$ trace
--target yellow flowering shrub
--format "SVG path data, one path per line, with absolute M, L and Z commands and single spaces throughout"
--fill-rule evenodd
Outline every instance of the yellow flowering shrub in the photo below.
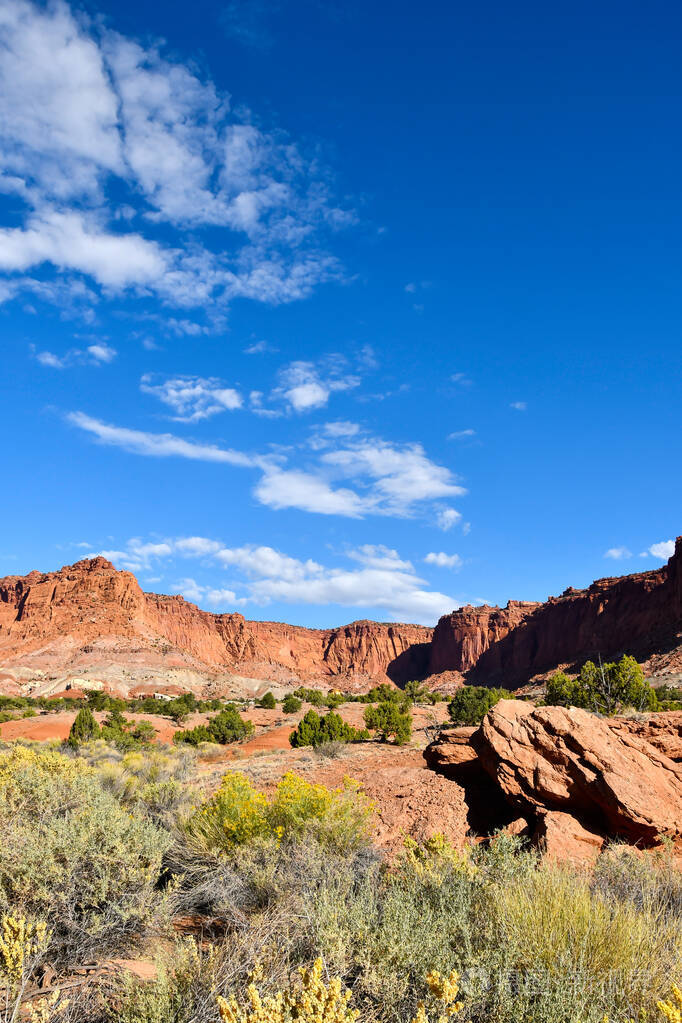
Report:
M 673 999 L 658 1002 L 657 1006 L 663 1018 L 669 1023 L 682 1023 L 682 991 L 677 985 L 673 985 L 672 988 Z
M 62 999 L 58 988 L 50 996 L 30 1001 L 25 1000 L 26 990 L 31 973 L 45 952 L 50 941 L 51 933 L 43 921 L 32 922 L 20 914 L 5 913 L 0 918 L 0 987 L 4 988 L 4 996 L 0 1001 L 0 1023 L 10 1023 L 18 1019 L 22 1008 L 30 1023 L 46 1023 L 65 1010 L 69 1000 Z
M 366 840 L 372 804 L 360 791 L 358 783 L 345 778 L 343 785 L 333 790 L 307 781 L 291 772 L 286 773 L 277 786 L 271 799 L 254 788 L 243 772 L 231 772 L 224 777 L 219 790 L 192 815 L 186 825 L 189 835 L 208 847 L 218 851 L 229 851 L 255 838 L 273 838 L 277 840 L 307 831 L 312 832 L 321 841 L 344 851 L 356 848 Z
M 234 997 L 217 999 L 221 1023 L 307 1023 L 357 1023 L 359 1011 L 349 1007 L 351 992 L 343 987 L 340 978 L 336 977 L 327 982 L 322 979 L 323 967 L 322 959 L 318 958 L 311 968 L 299 968 L 299 979 L 286 990 L 263 998 L 254 982 L 261 974 L 261 970 L 248 986 L 246 1002 L 241 1003 Z M 459 989 L 459 976 L 454 970 L 447 977 L 434 970 L 427 974 L 426 981 L 430 994 L 430 1006 L 438 1009 L 437 1023 L 446 1023 L 461 1010 L 463 1003 L 457 1000 Z M 430 1023 L 426 1005 L 423 1001 L 411 1023 Z
M 5 800 L 11 797 L 17 774 L 26 770 L 36 771 L 47 777 L 70 779 L 92 773 L 91 768 L 82 760 L 68 757 L 57 751 L 16 744 L 6 750 L 0 751 L 0 793 Z
M 217 998 L 221 1023 L 311 1023 L 355 1023 L 359 1015 L 358 1011 L 348 1007 L 352 992 L 343 989 L 339 978 L 335 978 L 327 983 L 322 979 L 323 966 L 322 959 L 317 959 L 312 967 L 299 969 L 299 981 L 291 985 L 288 990 L 263 998 L 253 981 L 247 988 L 247 1002 L 241 1004 L 233 997 L 229 999 Z
M 439 1013 L 437 1017 L 437 1023 L 448 1023 L 452 1016 L 460 1012 L 463 1006 L 463 1002 L 459 1001 L 457 997 L 459 993 L 459 975 L 453 970 L 447 977 L 432 969 L 426 976 L 426 982 L 429 989 L 433 1006 Z M 428 1014 L 426 1005 L 422 1002 L 418 1007 L 417 1014 L 410 1023 L 429 1023 L 430 1018 Z
M 427 878 L 433 882 L 443 882 L 446 869 L 462 875 L 471 880 L 477 873 L 477 866 L 472 862 L 469 849 L 458 850 L 442 833 L 435 833 L 422 843 L 418 843 L 410 836 L 406 837 L 403 844 L 404 850 L 401 865 L 409 867 L 419 876 Z
M 47 926 L 44 922 L 32 923 L 22 916 L 5 913 L 0 918 L 0 979 L 12 990 L 20 985 L 38 956 L 46 949 L 50 936 Z

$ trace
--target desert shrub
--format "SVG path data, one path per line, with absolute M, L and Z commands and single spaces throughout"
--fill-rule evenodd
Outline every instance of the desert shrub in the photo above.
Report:
M 366 741 L 369 737 L 369 733 L 365 730 L 359 730 L 343 721 L 340 715 L 333 711 L 329 712 L 321 718 L 315 710 L 311 709 L 306 713 L 296 729 L 290 734 L 290 744 L 295 748 L 310 746 L 316 747 L 328 742 L 340 742 L 344 743 Z
M 212 742 L 224 745 L 239 741 L 253 733 L 254 727 L 251 721 L 242 719 L 236 708 L 232 705 L 228 705 L 205 725 L 200 725 L 190 730 L 176 732 L 174 736 L 174 743 L 182 742 L 196 747 L 202 742 Z
M 183 743 L 197 748 L 201 743 L 214 743 L 215 741 L 207 725 L 201 724 L 192 729 L 179 731 L 175 733 L 173 739 L 174 743 Z
M 268 690 L 257 702 L 258 706 L 264 709 L 274 709 L 276 706 L 276 700 L 272 692 Z
M 288 694 L 283 700 L 282 707 L 283 712 L 287 714 L 297 713 L 302 708 L 302 701 L 292 694 Z
M 311 968 L 300 967 L 298 981 L 292 984 L 285 990 L 262 998 L 254 981 L 247 987 L 246 1000 L 240 1002 L 233 996 L 228 999 L 218 996 L 217 1000 L 221 1023 L 322 1023 L 355 1023 L 360 1012 L 348 1008 L 352 994 L 350 990 L 343 990 L 341 978 L 333 978 L 328 984 L 322 979 L 323 969 L 323 959 L 317 958 Z M 254 979 L 261 979 L 262 969 Z
M 124 809 L 102 786 L 94 770 L 82 760 L 70 758 L 55 752 L 18 747 L 0 755 L 0 866 L 0 910 L 11 910 L 45 921 L 52 930 L 56 958 L 71 961 L 96 950 L 100 955 L 124 945 L 133 934 L 142 932 L 159 905 L 155 886 L 168 840 L 156 827 Z
M 320 690 L 301 686 L 294 690 L 292 695 L 302 701 L 310 704 L 313 706 L 322 706 L 326 705 L 327 699 L 327 694 Z
M 492 688 L 484 686 L 464 686 L 456 692 L 449 704 L 448 711 L 451 719 L 455 724 L 472 726 L 480 723 L 488 712 L 502 699 L 510 697 L 508 691 L 500 688 Z
M 81 749 L 81 755 L 94 766 L 102 787 L 113 795 L 126 808 L 133 809 L 142 816 L 172 827 L 176 816 L 187 812 L 197 800 L 197 794 L 191 778 L 196 762 L 196 754 L 187 746 L 162 750 L 156 747 L 122 753 L 100 740 Z
M 78 712 L 69 732 L 68 743 L 72 748 L 77 748 L 81 743 L 89 741 L 98 737 L 100 733 L 100 729 L 90 708 L 86 706 L 81 708 Z
M 201 848 L 228 852 L 257 838 L 270 838 L 289 841 L 304 834 L 312 835 L 323 844 L 336 849 L 350 850 L 366 844 L 368 826 L 372 805 L 360 792 L 357 784 L 346 778 L 342 787 L 332 790 L 309 782 L 289 771 L 279 782 L 271 799 L 253 787 L 248 778 L 241 772 L 231 772 L 224 776 L 220 789 L 186 823 L 187 834 L 198 843 Z
M 610 716 L 630 707 L 640 711 L 658 709 L 657 693 L 646 681 L 641 667 L 634 658 L 624 655 L 620 661 L 596 664 L 589 660 L 584 664 L 577 678 L 572 679 L 561 671 L 547 681 L 545 702 L 550 705 L 575 706 Z
M 402 708 L 395 700 L 380 702 L 377 706 L 368 706 L 364 712 L 364 718 L 367 728 L 376 731 L 381 742 L 388 742 L 391 737 L 397 745 L 403 745 L 410 741 L 412 732 L 412 717 L 408 710 Z

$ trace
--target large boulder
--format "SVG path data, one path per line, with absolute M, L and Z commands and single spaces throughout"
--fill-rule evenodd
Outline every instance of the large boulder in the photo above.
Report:
M 607 720 L 577 708 L 537 707 L 522 701 L 502 700 L 493 708 L 471 740 L 481 764 L 502 790 L 508 801 L 523 812 L 562 811 L 571 814 L 592 830 L 647 845 L 655 844 L 662 835 L 675 837 L 682 834 L 682 767 L 644 739 L 625 730 L 615 730 Z
M 675 761 L 682 761 L 682 711 L 649 713 L 630 717 L 619 717 L 610 720 L 609 725 L 620 735 L 626 734 L 634 735 L 645 740 L 666 756 Z
M 475 727 L 462 726 L 443 730 L 433 742 L 428 745 L 424 751 L 424 757 L 429 768 L 450 777 L 457 775 L 462 767 L 477 763 L 477 754 L 471 743 L 471 738 L 476 731 Z
M 602 836 L 585 828 L 574 816 L 566 812 L 549 810 L 538 812 L 536 826 L 532 837 L 533 843 L 539 847 L 547 858 L 562 861 L 570 861 L 578 863 L 591 862 L 597 858 L 603 847 L 605 841 Z

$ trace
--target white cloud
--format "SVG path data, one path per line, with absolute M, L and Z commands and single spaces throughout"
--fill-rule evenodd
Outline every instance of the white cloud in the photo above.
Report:
M 36 360 L 42 365 L 50 368 L 61 369 L 65 367 L 65 364 L 63 360 L 55 354 L 48 351 L 44 351 L 36 353 Z
M 447 531 L 452 528 L 455 524 L 461 520 L 462 516 L 460 512 L 450 507 L 445 507 L 438 510 L 436 514 L 436 525 L 443 531 Z
M 414 517 L 418 508 L 445 496 L 459 496 L 466 493 L 448 468 L 431 461 L 419 444 L 399 446 L 371 437 L 347 438 L 341 447 L 323 451 L 309 468 L 290 467 L 285 464 L 297 451 L 268 455 L 256 455 L 187 440 L 170 433 L 159 434 L 112 425 L 81 412 L 71 412 L 66 417 L 69 422 L 95 437 L 100 443 L 118 447 L 135 454 L 153 457 L 176 457 L 260 469 L 263 473 L 252 492 L 259 502 L 275 510 L 296 509 L 314 513 L 359 518 L 371 514 L 399 517 Z M 451 507 L 438 507 L 435 511 L 437 524 L 446 531 L 461 518 L 461 514 Z M 355 486 L 338 485 L 339 481 L 352 481 Z
M 217 553 L 223 546 L 220 542 L 202 537 L 195 536 L 178 539 L 175 543 L 175 547 L 180 553 L 192 556 L 205 556 Z
M 27 270 L 48 262 L 58 269 L 78 271 L 91 276 L 104 287 L 119 291 L 127 287 L 138 289 L 163 277 L 166 271 L 166 259 L 157 243 L 146 240 L 137 234 L 117 235 L 107 231 L 93 217 L 77 212 L 64 213 L 44 207 L 40 212 L 30 217 L 25 228 L 0 228 L 0 270 L 12 272 Z
M 414 572 L 412 562 L 401 559 L 397 551 L 382 545 L 365 544 L 347 552 L 347 556 L 354 560 L 358 561 L 370 568 Z
M 245 354 L 253 355 L 254 354 L 262 354 L 273 350 L 266 340 L 261 340 L 248 346 L 243 350 Z
M 631 558 L 632 554 L 630 550 L 623 546 L 615 547 L 608 549 L 605 553 L 603 557 L 614 560 L 623 560 Z
M 359 479 L 368 478 L 374 481 L 368 501 L 383 513 L 403 515 L 408 514 L 414 503 L 443 497 L 464 495 L 467 491 L 456 482 L 450 470 L 431 461 L 426 455 L 421 445 L 415 444 L 400 447 L 377 438 L 363 440 L 323 454 L 320 461 L 343 474 L 347 478 Z
M 325 406 L 332 392 L 348 390 L 359 386 L 360 381 L 358 377 L 350 374 L 329 373 L 322 377 L 320 369 L 310 362 L 298 361 L 292 363 L 280 372 L 280 383 L 273 393 L 273 397 L 283 400 L 294 412 L 304 412 Z
M 463 562 L 462 558 L 457 554 L 453 554 L 449 555 L 443 552 L 429 552 L 424 559 L 425 563 L 435 565 L 442 568 L 456 569 L 461 567 Z
M 270 577 L 293 581 L 299 581 L 323 571 L 322 566 L 310 559 L 304 562 L 283 554 L 269 546 L 247 546 L 237 548 L 221 548 L 215 556 L 223 565 L 237 566 L 250 577 Z
M 143 46 L 106 28 L 103 22 L 72 11 L 65 1 L 43 6 L 24 0 L 1 0 L 0 15 L 0 189 L 20 196 L 25 210 L 22 223 L 0 232 L 0 271 L 17 274 L 48 264 L 65 283 L 78 274 L 91 278 L 109 295 L 123 290 L 178 306 L 221 307 L 240 295 L 260 301 L 287 302 L 306 295 L 321 282 L 339 277 L 338 263 L 321 248 L 321 233 L 353 223 L 354 216 L 334 206 L 323 171 L 281 132 L 256 128 L 248 111 L 231 114 L 229 99 L 192 66 L 166 58 L 160 45 Z M 2 300 L 43 281 L 16 278 L 0 287 Z M 153 239 L 157 222 L 168 228 L 163 244 Z M 202 228 L 224 229 L 216 240 L 200 233 Z M 58 300 L 57 291 L 43 290 L 44 300 Z
M 117 351 L 112 347 L 103 342 L 88 346 L 87 351 L 90 356 L 97 362 L 104 363 L 111 363 L 117 355 Z
M 282 509 L 293 508 L 321 514 L 334 514 L 354 518 L 361 518 L 368 509 L 367 502 L 358 494 L 347 488 L 334 489 L 326 480 L 317 475 L 298 470 L 280 470 L 276 469 L 265 474 L 254 490 L 255 495 L 260 502 L 274 509 Z
M 99 342 L 89 346 L 84 350 L 74 348 L 70 349 L 61 356 L 49 351 L 35 351 L 34 345 L 30 348 L 37 362 L 46 367 L 56 369 L 65 369 L 74 365 L 82 365 L 101 366 L 111 363 L 118 353 L 115 349 L 103 342 Z
M 469 428 L 458 431 L 453 432 L 448 435 L 448 440 L 457 440 L 475 436 L 476 432 L 474 429 Z
M 456 598 L 430 589 L 425 581 L 417 575 L 411 562 L 401 558 L 397 551 L 381 545 L 366 544 L 347 552 L 347 557 L 362 567 L 349 569 L 322 565 L 312 559 L 302 560 L 283 553 L 270 546 L 247 545 L 236 548 L 226 548 L 217 540 L 195 536 L 143 543 L 138 537 L 127 542 L 125 549 L 99 552 L 121 568 L 139 571 L 162 559 L 166 560 L 179 553 L 182 557 L 209 558 L 222 568 L 238 572 L 242 578 L 237 585 L 245 595 L 238 598 L 233 580 L 224 588 L 220 583 L 204 584 L 191 577 L 181 578 L 171 589 L 196 603 L 226 610 L 249 603 L 266 605 L 274 601 L 297 604 L 334 605 L 347 608 L 360 607 L 375 610 L 397 621 L 412 621 L 432 626 L 440 616 L 461 604 Z
M 526 411 L 528 406 L 527 407 L 527 402 L 523 401 L 517 401 L 510 403 L 510 408 L 511 408 L 517 411 Z
M 188 459 L 226 464 L 243 467 L 252 467 L 262 464 L 261 460 L 237 451 L 188 441 L 171 434 L 156 434 L 110 425 L 81 412 L 72 412 L 66 417 L 69 422 L 96 437 L 100 443 L 121 448 L 135 454 L 153 457 L 179 457 Z
M 173 419 L 182 422 L 192 422 L 201 420 L 225 411 L 238 409 L 243 406 L 242 396 L 233 388 L 225 387 L 219 379 L 188 376 L 169 378 L 157 383 L 152 373 L 141 377 L 140 390 L 156 397 L 175 412 Z
M 356 423 L 348 421 L 337 421 L 324 424 L 323 430 L 327 436 L 333 438 L 352 437 L 358 434 L 360 430 L 360 426 Z
M 675 541 L 671 539 L 671 540 L 662 541 L 655 543 L 650 546 L 645 554 L 649 554 L 654 557 L 661 560 L 667 560 L 675 554 Z

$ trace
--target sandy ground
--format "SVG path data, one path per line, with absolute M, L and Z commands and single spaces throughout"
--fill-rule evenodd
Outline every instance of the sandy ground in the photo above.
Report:
M 306 704 L 297 714 L 284 715 L 280 707 L 270 710 L 253 707 L 241 712 L 241 717 L 252 721 L 256 730 L 255 735 L 244 743 L 225 748 L 225 759 L 231 759 L 235 754 L 243 755 L 270 750 L 289 749 L 289 735 L 309 708 Z M 24 739 L 36 741 L 65 740 L 68 735 L 77 711 L 62 711 L 8 721 L 0 724 L 0 738 L 5 740 Z M 150 722 L 155 728 L 158 742 L 171 743 L 176 730 L 192 728 L 206 722 L 211 715 L 192 713 L 180 727 L 169 718 L 159 715 L 137 714 L 125 712 L 125 716 L 130 720 Z M 423 729 L 427 724 L 446 720 L 448 706 L 444 703 L 432 708 L 418 707 L 413 709 L 415 739 L 423 736 Z M 344 720 L 356 727 L 363 727 L 364 704 L 348 704 L 340 707 L 338 711 Z M 107 715 L 103 713 L 96 713 L 95 717 L 101 722 Z
M 341 785 L 348 776 L 358 782 L 376 807 L 373 821 L 374 841 L 390 853 L 402 847 L 405 835 L 423 839 L 440 830 L 460 846 L 467 832 L 465 795 L 458 785 L 428 770 L 421 753 L 429 738 L 426 729 L 447 719 L 447 704 L 440 704 L 435 707 L 413 707 L 413 741 L 403 748 L 374 741 L 340 746 L 333 757 L 310 748 L 292 749 L 289 740 L 290 733 L 308 708 L 305 704 L 297 714 L 284 715 L 280 706 L 274 709 L 248 708 L 241 715 L 254 723 L 256 733 L 245 742 L 216 749 L 209 757 L 198 759 L 198 776 L 202 787 L 207 793 L 217 788 L 225 771 L 240 770 L 247 774 L 256 786 L 270 792 L 285 773 L 290 771 L 333 788 Z M 7 740 L 61 741 L 67 739 L 76 711 L 64 711 L 0 723 L 0 738 Z M 126 713 L 128 719 L 149 721 L 155 729 L 159 743 L 170 743 L 179 726 L 164 716 Z M 357 727 L 363 727 L 364 704 L 347 704 L 337 709 L 345 721 Z M 190 728 L 206 721 L 209 715 L 193 714 L 181 727 Z M 95 717 L 101 722 L 106 715 L 98 713 Z

